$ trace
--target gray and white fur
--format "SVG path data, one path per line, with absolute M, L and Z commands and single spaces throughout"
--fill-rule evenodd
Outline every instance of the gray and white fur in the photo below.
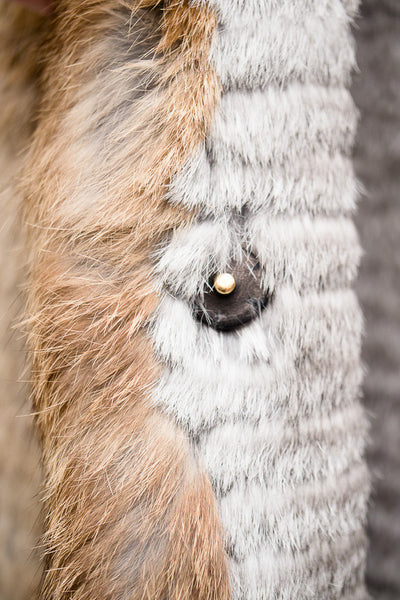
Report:
M 359 264 L 360 246 L 351 218 L 358 192 L 350 157 L 358 118 L 348 87 L 355 58 L 350 26 L 357 7 L 357 1 L 323 0 L 209 0 L 208 4 L 219 13 L 219 25 L 210 58 L 222 82 L 223 94 L 209 137 L 170 185 L 168 197 L 173 204 L 198 210 L 198 220 L 185 232 L 176 233 L 158 257 L 157 275 L 162 300 L 151 329 L 155 352 L 165 367 L 152 399 L 185 430 L 208 473 L 218 500 L 231 567 L 234 600 L 367 600 L 364 579 L 366 540 L 364 529 L 370 483 L 363 455 L 368 426 L 358 397 L 361 379 L 360 341 L 363 325 L 358 302 L 351 288 Z M 244 250 L 255 254 L 262 264 L 262 285 L 273 293 L 273 300 L 257 320 L 231 333 L 219 333 L 193 319 L 192 300 L 201 293 L 211 273 L 226 269 Z

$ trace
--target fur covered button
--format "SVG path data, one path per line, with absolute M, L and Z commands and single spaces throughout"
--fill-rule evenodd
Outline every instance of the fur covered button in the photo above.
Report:
M 263 290 L 261 284 L 261 268 L 255 256 L 249 255 L 241 263 L 233 263 L 229 271 L 222 273 L 215 273 L 211 278 L 202 296 L 195 299 L 194 306 L 194 312 L 197 319 L 206 325 L 220 331 L 230 331 L 248 323 L 259 316 L 270 300 L 271 294 Z

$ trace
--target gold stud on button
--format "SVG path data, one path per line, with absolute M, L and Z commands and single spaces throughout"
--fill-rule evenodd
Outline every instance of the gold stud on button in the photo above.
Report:
M 214 288 L 218 293 L 222 295 L 226 295 L 231 294 L 234 290 L 236 286 L 236 282 L 234 276 L 229 273 L 221 273 L 216 276 L 214 280 Z

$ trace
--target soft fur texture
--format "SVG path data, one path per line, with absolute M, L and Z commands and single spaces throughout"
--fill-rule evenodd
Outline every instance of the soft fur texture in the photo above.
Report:
M 28 326 L 32 355 L 33 400 L 42 441 L 46 479 L 47 527 L 44 541 L 47 567 L 42 586 L 42 598 L 214 600 L 366 600 L 363 580 L 366 542 L 364 528 L 369 482 L 363 457 L 367 423 L 358 400 L 361 375 L 359 348 L 362 320 L 352 286 L 361 252 L 350 216 L 357 192 L 350 157 L 357 115 L 347 89 L 355 55 L 349 27 L 357 2 L 336 0 L 219 0 L 167 3 L 162 12 L 158 3 L 148 0 L 128 4 L 114 0 L 63 0 L 52 23 L 44 54 L 43 103 L 24 178 L 31 267 Z M 194 296 L 201 294 L 210 274 L 228 266 L 244 249 L 259 256 L 263 274 L 262 285 L 273 293 L 272 303 L 257 320 L 231 334 L 220 334 L 196 322 L 191 312 Z
M 202 219 L 187 231 L 177 233 L 161 257 L 158 269 L 167 292 L 152 325 L 156 352 L 166 366 L 154 400 L 186 430 L 201 455 L 220 505 L 226 545 L 231 559 L 233 595 L 237 600 L 367 598 L 363 580 L 366 547 L 364 529 L 369 483 L 363 458 L 366 424 L 358 399 L 360 378 L 359 343 L 362 324 L 359 307 L 349 288 L 355 275 L 360 254 L 356 233 L 347 216 L 354 206 L 356 187 L 349 158 L 355 133 L 356 112 L 346 87 L 354 55 L 345 6 L 340 2 L 299 3 L 285 2 L 231 3 L 212 1 L 221 22 L 210 54 L 223 86 L 223 96 L 206 143 L 187 163 L 171 184 L 169 198 L 174 205 L 199 209 Z M 259 257 L 263 270 L 263 285 L 274 293 L 273 302 L 258 320 L 231 334 L 222 335 L 193 321 L 190 300 L 204 288 L 211 272 L 228 269 L 230 260 L 240 255 L 241 246 Z
M 164 199 L 165 186 L 190 152 L 202 141 L 219 93 L 218 81 L 208 62 L 209 47 L 216 24 L 211 11 L 181 3 L 167 3 L 162 13 L 155 3 L 83 2 L 61 2 L 48 51 L 41 113 L 25 175 L 26 219 L 30 227 L 31 275 L 29 331 L 32 355 L 33 401 L 41 436 L 46 474 L 47 528 L 45 542 L 47 559 L 41 597 L 54 600 L 63 598 L 192 599 L 227 600 L 230 596 L 226 554 L 223 547 L 215 498 L 208 478 L 188 440 L 172 422 L 153 408 L 148 396 L 158 372 L 144 328 L 157 302 L 152 284 L 150 253 L 172 228 L 185 223 L 190 215 L 169 206 Z

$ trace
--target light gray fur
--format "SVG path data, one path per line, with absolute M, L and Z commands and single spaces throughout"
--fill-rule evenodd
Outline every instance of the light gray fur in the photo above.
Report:
M 358 397 L 361 378 L 360 341 L 363 324 L 358 302 L 351 288 L 361 255 L 357 235 L 349 216 L 354 207 L 357 190 L 350 157 L 358 117 L 347 88 L 355 56 L 349 22 L 356 2 L 304 0 L 209 0 L 219 15 L 219 29 L 210 55 L 225 91 L 207 140 L 171 184 L 168 197 L 175 205 L 198 209 L 199 219 L 185 231 L 177 232 L 159 256 L 156 268 L 162 300 L 151 329 L 155 351 L 165 368 L 153 396 L 154 402 L 183 427 L 208 473 L 218 499 L 231 570 L 234 600 L 366 600 L 364 573 L 366 542 L 364 530 L 369 480 L 363 456 L 367 425 Z M 230 261 L 239 256 L 242 247 L 260 257 L 263 287 L 273 293 L 273 300 L 259 318 L 233 333 L 219 333 L 194 321 L 190 301 L 203 289 L 211 273 L 229 267 Z
M 205 146 L 186 165 L 181 176 L 172 183 L 169 196 L 174 203 L 178 202 L 207 214 L 223 213 L 229 208 L 239 210 L 246 206 L 254 211 L 267 208 L 274 212 L 302 212 L 314 214 L 321 212 L 332 215 L 350 211 L 354 208 L 356 189 L 349 157 L 356 126 L 356 114 L 349 92 L 343 88 L 327 88 L 312 84 L 305 85 L 295 81 L 283 88 L 272 85 L 264 91 L 257 89 L 253 91 L 234 90 L 224 94 L 219 111 Z

